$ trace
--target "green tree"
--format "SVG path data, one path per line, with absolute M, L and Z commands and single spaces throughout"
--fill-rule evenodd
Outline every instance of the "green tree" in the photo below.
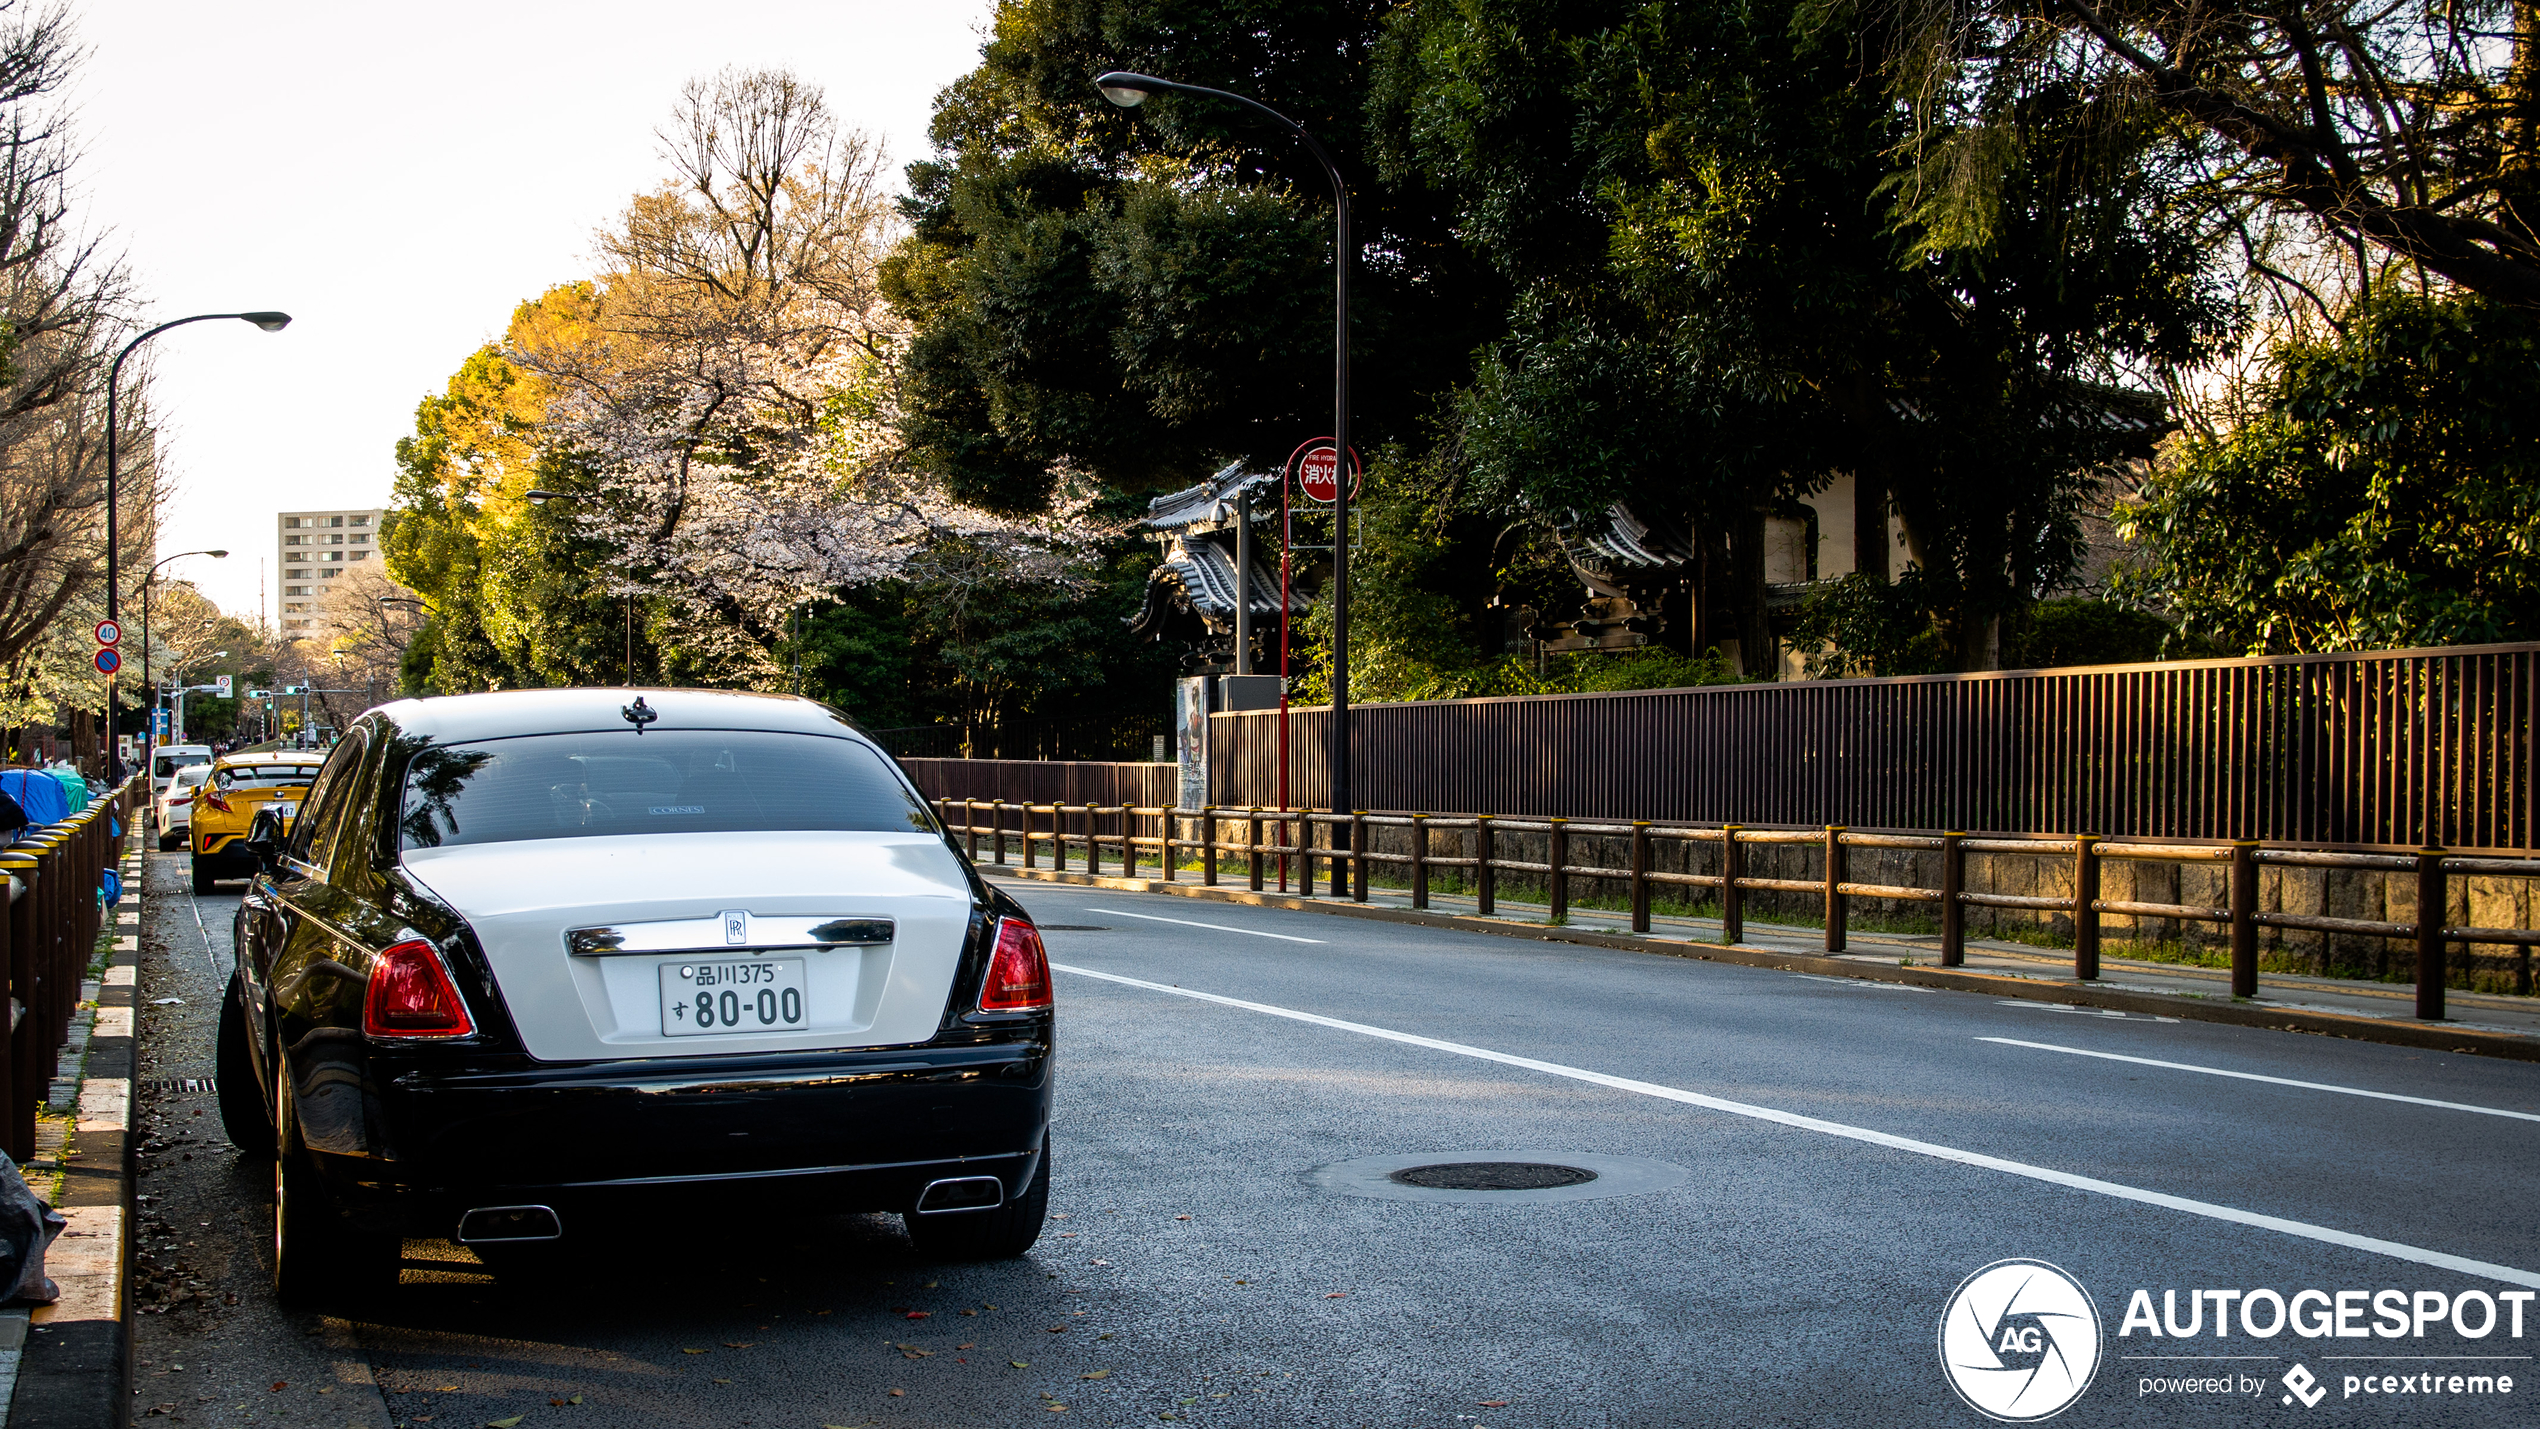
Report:
M 1331 222 L 1326 178 L 1295 139 L 1231 104 L 1168 94 L 1128 112 L 1101 100 L 1090 79 L 1107 68 L 1141 69 L 1250 95 L 1300 121 L 1334 156 L 1349 181 L 1361 260 L 1352 280 L 1356 424 L 1363 450 L 1417 432 L 1435 397 L 1462 379 L 1470 348 L 1497 330 L 1499 284 L 1454 237 L 1455 214 L 1420 182 L 1388 183 L 1368 163 L 1361 105 L 1385 9 L 1343 0 L 1015 0 L 1001 6 L 980 67 L 945 91 L 932 131 L 936 157 L 910 167 L 909 238 L 884 266 L 884 290 L 916 327 L 906 358 L 905 432 L 913 457 L 967 496 L 1018 509 L 1040 505 L 1062 468 L 1085 472 L 1128 492 L 1179 488 L 1233 455 L 1269 464 L 1329 426 Z
M 1881 41 L 1874 20 L 1794 31 L 1779 12 L 1624 1 L 1468 0 L 1396 12 L 1376 90 L 1389 172 L 1417 173 L 1457 203 L 1466 235 L 1515 289 L 1511 324 L 1459 397 L 1457 429 L 1480 492 L 1559 523 L 1617 501 L 1690 519 L 1731 619 L 1701 636 L 1765 648 L 1761 547 L 1763 518 L 1845 470 L 1864 486 L 1858 566 L 1883 581 L 1885 512 L 1901 515 L 1918 580 L 1905 587 L 1955 668 L 1989 668 L 1998 658 L 2002 618 L 2056 587 L 2079 560 L 2078 516 L 2100 468 L 2147 443 L 2104 419 L 2111 408 L 2158 409 L 2128 378 L 2197 361 L 2230 331 L 2235 314 L 2225 277 L 2148 177 L 2101 156 L 2128 138 L 2089 128 L 2070 94 L 2030 95 L 2013 117 L 2026 144 L 2006 157 L 1980 221 L 1937 228 L 1899 164 L 1907 116 L 1860 73 L 1858 54 Z
M 2342 333 L 2282 344 L 2227 432 L 2186 440 L 2122 517 L 2122 529 L 2149 557 L 2136 587 L 2145 598 L 2165 604 L 2185 627 L 2253 654 L 2424 646 L 2540 638 L 2540 316 L 2495 300 L 2465 295 L 2384 294 L 2346 314 Z

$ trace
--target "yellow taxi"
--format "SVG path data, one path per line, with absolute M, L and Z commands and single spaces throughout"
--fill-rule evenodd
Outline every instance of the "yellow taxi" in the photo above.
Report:
M 191 816 L 192 884 L 195 893 L 211 893 L 217 880 L 247 878 L 257 869 L 256 861 L 243 846 L 259 813 L 269 808 L 280 816 L 285 830 L 324 761 L 323 751 L 242 752 L 220 757 L 198 791 Z

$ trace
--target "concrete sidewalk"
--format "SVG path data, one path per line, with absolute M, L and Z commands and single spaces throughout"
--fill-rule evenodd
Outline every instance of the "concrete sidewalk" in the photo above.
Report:
M 1649 934 L 1633 934 L 1626 912 L 1573 907 L 1564 923 L 1552 925 L 1547 904 L 1497 898 L 1493 917 L 1480 917 L 1474 896 L 1432 893 L 1428 912 L 1411 910 L 1408 890 L 1371 888 L 1365 905 L 1337 896 L 1248 891 L 1238 875 L 1206 888 L 1192 872 L 1168 882 L 982 864 L 979 872 L 991 879 L 1056 881 L 1448 926 L 1497 935 L 1583 943 L 1964 991 L 2127 1014 L 2232 1023 L 2540 1061 L 2540 998 L 2447 991 L 2444 1022 L 2417 1020 L 2412 986 L 2262 973 L 2256 999 L 2232 998 L 2228 970 L 2102 956 L 2101 978 L 2085 982 L 2072 977 L 2070 955 L 2023 944 L 1969 939 L 1962 968 L 1938 967 L 1936 934 L 1849 933 L 1845 953 L 1826 955 L 1821 929 L 1746 920 L 1742 943 L 1725 946 L 1718 918 L 1653 917 Z
M 69 1224 L 47 1253 L 46 1270 L 62 1291 L 54 1305 L 0 1309 L 0 1429 L 14 1424 L 54 1429 L 112 1429 L 129 1421 L 131 1339 L 125 1318 L 131 1196 L 135 991 L 142 884 L 142 856 L 128 847 L 119 864 L 126 892 L 109 922 L 113 948 L 101 981 L 83 984 L 83 1009 L 61 1061 L 50 1109 L 73 1115 L 66 1143 L 45 1144 L 27 1170 L 29 1182 L 59 1208 Z

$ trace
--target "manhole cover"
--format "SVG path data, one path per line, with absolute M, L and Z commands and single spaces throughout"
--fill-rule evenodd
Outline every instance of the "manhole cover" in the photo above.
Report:
M 1437 1190 L 1472 1191 L 1531 1191 L 1580 1185 L 1597 1179 L 1596 1172 L 1575 1166 L 1536 1162 L 1489 1161 L 1449 1163 L 1415 1166 L 1392 1172 L 1388 1178 L 1402 1184 Z
M 1656 1160 L 1540 1146 L 1510 1146 L 1371 1155 L 1308 1169 L 1304 1178 L 1308 1185 L 1345 1194 L 1391 1200 L 1520 1208 L 1543 1203 L 1610 1198 L 1671 1190 L 1689 1178 L 1684 1168 Z

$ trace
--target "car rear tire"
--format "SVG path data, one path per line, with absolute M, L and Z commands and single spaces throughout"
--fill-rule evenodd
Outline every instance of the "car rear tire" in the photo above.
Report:
M 344 1221 L 299 1136 L 290 1085 L 276 1067 L 273 1276 L 276 1297 L 284 1306 L 298 1308 L 359 1301 L 395 1285 L 401 1242 L 389 1236 L 359 1230 Z
M 243 985 L 234 975 L 227 992 L 218 1028 L 215 1071 L 218 1102 L 224 1131 L 235 1148 L 250 1156 L 271 1157 L 274 1146 L 273 1128 L 265 1102 L 257 1089 L 248 1039 L 252 1035 L 244 1006 Z
M 192 890 L 197 895 L 212 894 L 215 890 L 216 878 L 198 855 L 190 863 Z
M 912 1211 L 902 1215 L 910 1240 L 920 1254 L 932 1259 L 972 1261 L 1010 1259 L 1024 1254 L 1036 1242 L 1046 1223 L 1052 1158 L 1050 1142 L 1046 1138 L 1034 1178 L 1021 1197 L 991 1210 L 921 1216 Z

